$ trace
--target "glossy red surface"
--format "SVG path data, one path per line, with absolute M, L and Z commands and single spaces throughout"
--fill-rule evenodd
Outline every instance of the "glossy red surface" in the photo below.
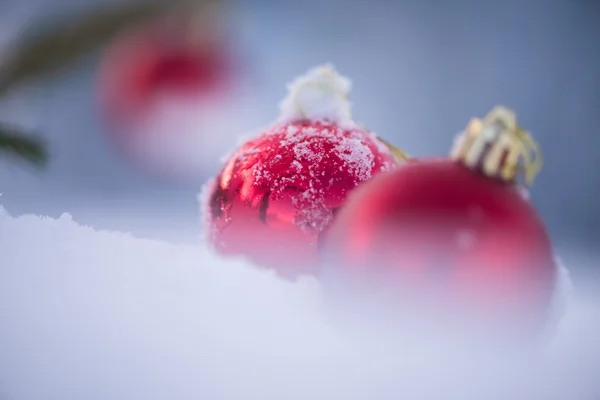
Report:
M 362 182 L 381 172 L 388 171 L 395 165 L 395 161 L 387 149 L 379 143 L 375 137 L 360 129 L 343 129 L 335 125 L 324 123 L 299 122 L 276 125 L 259 136 L 243 145 L 231 158 L 218 177 L 209 200 L 209 221 L 210 238 L 215 248 L 222 254 L 240 254 L 246 256 L 257 264 L 275 269 L 285 276 L 293 276 L 314 271 L 320 238 L 333 221 L 336 212 L 345 200 L 348 194 Z
M 553 294 L 556 277 L 556 268 L 551 243 L 544 224 L 533 207 L 515 187 L 501 181 L 487 178 L 452 161 L 444 160 L 422 160 L 407 164 L 388 174 L 381 175 L 362 186 L 350 196 L 346 205 L 340 212 L 325 241 L 323 257 L 344 273 L 364 281 L 374 279 L 398 284 L 398 291 L 424 296 L 427 300 L 430 295 L 475 306 L 492 314 L 533 316 L 542 318 Z

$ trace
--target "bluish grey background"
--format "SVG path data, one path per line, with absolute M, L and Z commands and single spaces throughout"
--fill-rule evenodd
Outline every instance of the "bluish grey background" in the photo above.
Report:
M 557 244 L 596 245 L 600 238 L 600 173 L 598 169 L 600 86 L 600 6 L 594 0 L 345 0 L 264 1 L 237 0 L 231 14 L 233 29 L 242 49 L 251 94 L 246 99 L 254 111 L 241 122 L 250 131 L 276 118 L 277 103 L 285 93 L 285 83 L 315 64 L 331 62 L 354 82 L 352 97 L 356 119 L 414 155 L 446 154 L 455 133 L 464 127 L 471 117 L 483 115 L 498 102 L 516 108 L 522 125 L 540 142 L 547 162 L 532 190 L 532 198 L 546 221 Z M 68 211 L 78 221 L 101 228 L 132 231 L 135 235 L 180 240 L 199 231 L 197 192 L 210 173 L 198 177 L 197 184 L 183 188 L 150 179 L 115 155 L 108 145 L 97 116 L 92 92 L 98 57 L 93 56 L 56 80 L 27 87 L 0 103 L 0 118 L 42 131 L 51 142 L 54 159 L 50 169 L 42 174 L 0 162 L 0 201 L 11 214 L 34 213 L 55 216 Z M 26 24 L 50 12 L 60 17 L 99 3 L 70 0 L 3 0 L 0 5 L 1 44 L 7 44 Z

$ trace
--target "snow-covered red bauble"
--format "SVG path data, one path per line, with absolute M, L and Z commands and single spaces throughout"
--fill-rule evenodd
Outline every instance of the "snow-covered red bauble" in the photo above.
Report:
M 473 120 L 464 134 L 459 139 L 449 158 L 421 159 L 374 178 L 352 194 L 340 212 L 325 241 L 323 257 L 334 269 L 357 282 L 367 282 L 392 288 L 403 301 L 414 304 L 436 304 L 446 310 L 452 305 L 475 313 L 493 326 L 519 322 L 519 326 L 535 330 L 548 319 L 557 288 L 558 270 L 549 236 L 543 221 L 533 206 L 525 197 L 517 179 L 522 171 L 530 181 L 538 168 L 528 137 L 518 127 L 513 113 L 503 108 L 496 108 L 483 120 Z
M 293 277 L 301 274 L 314 272 L 321 238 L 332 222 L 338 209 L 342 206 L 348 194 L 363 182 L 378 174 L 393 169 L 398 161 L 386 146 L 371 133 L 360 127 L 350 119 L 349 106 L 346 96 L 350 89 L 350 82 L 336 73 L 332 67 L 324 66 L 312 70 L 289 86 L 289 96 L 281 103 L 281 115 L 278 121 L 255 137 L 242 145 L 227 162 L 211 187 L 207 199 L 207 225 L 209 240 L 218 252 L 225 255 L 243 255 L 259 265 L 275 269 L 283 275 Z
M 204 170 L 218 166 L 218 158 L 231 146 L 232 137 L 227 130 L 236 95 L 234 90 L 238 77 L 234 72 L 235 58 L 230 44 L 223 33 L 209 25 L 176 15 L 169 19 L 149 22 L 123 32 L 108 47 L 103 55 L 98 78 L 98 90 L 101 112 L 111 135 L 111 142 L 123 153 L 138 165 L 158 176 L 171 179 L 197 178 Z

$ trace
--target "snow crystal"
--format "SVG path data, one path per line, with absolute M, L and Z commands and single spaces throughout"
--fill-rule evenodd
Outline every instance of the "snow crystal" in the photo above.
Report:
M 287 134 L 290 135 L 295 135 L 298 131 L 300 129 L 296 126 L 292 125 L 288 125 L 287 128 Z
M 344 139 L 333 149 L 339 157 L 346 162 L 346 167 L 363 182 L 371 177 L 374 163 L 374 155 L 370 148 L 364 144 L 360 139 Z
M 557 338 L 550 347 L 520 355 L 492 350 L 491 357 L 483 356 L 479 350 L 447 343 L 439 331 L 436 343 L 425 343 L 402 336 L 391 337 L 358 328 L 349 330 L 335 323 L 323 306 L 322 287 L 309 277 L 291 283 L 238 260 L 217 258 L 200 246 L 184 246 L 136 238 L 117 232 L 101 232 L 77 224 L 67 215 L 59 219 L 28 216 L 16 218 L 6 215 L 0 218 L 0 327 L 0 396 L 11 400 L 60 399 L 118 400 L 139 399 L 315 399 L 372 399 L 375 392 L 379 399 L 535 399 L 598 398 L 597 371 L 600 364 L 600 352 L 595 342 L 600 330 L 600 300 L 580 291 Z
M 330 63 L 310 70 L 305 74 L 299 77 L 288 85 L 288 95 L 280 104 L 280 122 L 291 122 L 302 119 L 319 120 L 325 120 L 347 126 L 355 126 L 350 117 L 351 104 L 347 98 L 352 86 L 350 80 L 340 75 Z
M 312 143 L 308 141 L 304 141 L 294 145 L 293 149 L 296 159 L 303 159 L 309 162 L 314 165 L 320 163 L 324 156 L 322 153 L 313 151 L 311 147 Z
M 292 166 L 296 169 L 296 172 L 300 172 L 301 171 L 303 167 L 301 163 L 297 160 L 293 160 L 292 162 Z

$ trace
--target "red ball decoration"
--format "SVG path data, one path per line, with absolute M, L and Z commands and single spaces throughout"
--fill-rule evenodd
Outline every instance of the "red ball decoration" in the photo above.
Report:
M 557 277 L 557 269 L 550 240 L 542 219 L 514 181 L 516 170 L 504 162 L 513 158 L 514 140 L 502 150 L 495 146 L 498 141 L 481 136 L 481 140 L 470 141 L 470 136 L 465 135 L 451 159 L 423 159 L 406 164 L 392 172 L 377 176 L 354 192 L 341 210 L 326 239 L 323 254 L 324 258 L 341 272 L 361 281 L 393 282 L 406 301 L 440 301 L 443 306 L 452 303 L 479 312 L 497 321 L 518 320 L 536 327 L 545 320 L 554 293 Z M 491 153 L 499 151 L 497 169 L 485 166 Z M 500 171 L 514 171 L 504 175 Z
M 230 100 L 232 86 L 234 82 L 233 58 L 228 45 L 217 31 L 207 28 L 200 32 L 184 18 L 178 17 L 171 20 L 153 22 L 128 30 L 116 38 L 105 51 L 99 70 L 98 89 L 101 113 L 111 133 L 111 138 L 117 149 L 139 164 L 160 175 L 175 177 L 186 168 L 192 169 L 192 174 L 198 175 L 197 167 L 208 166 L 207 160 L 216 160 L 221 154 L 212 154 L 210 150 L 221 152 L 226 150 L 215 145 L 220 142 L 211 137 L 220 134 L 212 129 L 219 124 L 210 121 L 211 116 L 222 114 L 221 110 Z
M 196 97 L 200 93 L 206 94 L 224 87 L 228 77 L 226 72 L 230 67 L 229 63 L 220 47 L 221 43 L 207 41 L 200 46 L 194 46 L 193 42 L 186 41 L 184 30 L 151 25 L 140 27 L 125 33 L 116 39 L 106 51 L 100 68 L 99 85 L 104 111 L 116 123 L 127 123 L 129 119 L 135 118 L 138 114 L 146 112 L 159 97 L 166 96 Z
M 209 240 L 218 252 L 225 255 L 243 255 L 259 265 L 275 269 L 283 276 L 291 277 L 315 271 L 321 237 L 328 228 L 350 192 L 363 182 L 375 175 L 393 168 L 397 162 L 388 149 L 375 136 L 352 123 L 335 121 L 334 107 L 328 111 L 334 117 L 314 119 L 300 116 L 278 122 L 255 138 L 245 143 L 229 160 L 215 182 L 209 197 L 208 218 Z M 330 69 L 312 71 L 319 77 Z M 320 94 L 329 95 L 335 91 L 326 91 Z M 340 79 L 331 74 L 331 79 Z

